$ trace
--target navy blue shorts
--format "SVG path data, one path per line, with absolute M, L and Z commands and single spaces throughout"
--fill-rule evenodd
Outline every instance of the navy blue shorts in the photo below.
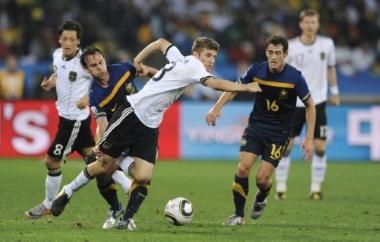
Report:
M 263 132 L 254 128 L 247 127 L 244 132 L 242 138 L 241 142 L 240 151 L 252 153 L 262 157 L 261 159 L 270 163 L 275 167 L 277 167 L 287 147 L 289 140 L 289 136 L 279 135 L 271 135 L 266 132 Z

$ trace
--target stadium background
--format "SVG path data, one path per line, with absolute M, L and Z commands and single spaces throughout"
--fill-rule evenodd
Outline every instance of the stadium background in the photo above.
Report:
M 321 13 L 321 34 L 326 34 L 334 39 L 336 47 L 338 78 L 343 104 L 337 108 L 328 107 L 329 129 L 329 158 L 338 161 L 380 160 L 380 48 L 380 2 L 375 0 L 339 1 L 330 0 L 312 1 L 299 1 L 295 0 L 277 1 L 242 0 L 230 1 L 175 0 L 93 1 L 86 0 L 74 1 L 5 0 L 0 2 L 0 66 L 3 67 L 5 58 L 12 53 L 17 55 L 20 67 L 26 75 L 22 98 L 0 100 L 0 157 L 43 157 L 56 130 L 57 117 L 54 105 L 54 91 L 45 93 L 38 87 L 42 77 L 51 73 L 51 53 L 57 46 L 57 28 L 64 19 L 72 18 L 77 20 L 86 28 L 80 46 L 94 44 L 104 50 L 110 63 L 131 58 L 147 44 L 159 37 L 165 37 L 178 46 L 184 54 L 189 54 L 192 41 L 197 36 L 206 35 L 215 38 L 222 47 L 217 59 L 215 75 L 234 81 L 251 62 L 264 60 L 264 40 L 272 34 L 281 34 L 291 38 L 298 34 L 298 12 L 306 7 L 313 7 Z M 204 122 L 204 116 L 218 94 L 198 87 L 187 91 L 182 99 L 170 109 L 161 128 L 160 159 L 216 159 L 231 160 L 236 159 L 240 137 L 252 105 L 248 95 L 240 95 L 237 101 L 227 106 L 217 128 L 209 128 Z M 165 61 L 158 54 L 148 63 L 159 68 Z M 292 154 L 297 160 L 301 156 L 298 150 Z

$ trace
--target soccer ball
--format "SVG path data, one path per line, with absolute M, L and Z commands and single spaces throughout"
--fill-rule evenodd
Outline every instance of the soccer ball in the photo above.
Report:
M 169 200 L 165 207 L 165 216 L 168 220 L 171 223 L 177 226 L 185 225 L 186 224 L 190 223 L 193 217 L 193 208 L 191 202 L 187 199 L 182 197 L 178 197 L 171 200 Z

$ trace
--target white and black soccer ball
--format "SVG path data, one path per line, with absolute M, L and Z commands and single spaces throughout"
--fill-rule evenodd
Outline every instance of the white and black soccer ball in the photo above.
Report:
M 177 226 L 179 226 L 187 224 L 191 222 L 194 213 L 192 203 L 187 199 L 182 197 L 179 197 L 169 200 L 165 207 L 165 216 L 168 220 L 171 223 Z

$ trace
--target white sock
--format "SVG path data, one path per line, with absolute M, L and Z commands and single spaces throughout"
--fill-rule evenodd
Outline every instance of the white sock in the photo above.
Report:
M 85 174 L 84 171 L 81 171 L 79 175 L 69 184 L 65 186 L 64 187 L 64 191 L 68 196 L 70 198 L 72 197 L 74 192 L 75 192 L 87 184 L 92 180 L 92 178 L 88 178 Z
M 46 175 L 45 186 L 45 198 L 43 202 L 44 206 L 49 209 L 51 209 L 52 203 L 58 191 L 61 184 L 62 178 L 62 174 L 61 174 L 57 176 Z
M 132 183 L 131 179 L 126 176 L 123 171 L 118 170 L 114 172 L 112 176 L 112 179 L 119 184 L 120 184 L 126 194 L 128 194 Z
M 289 156 L 286 157 L 284 156 L 279 163 L 275 171 L 276 183 L 276 192 L 285 192 L 287 191 L 287 187 L 286 183 L 288 178 L 288 174 L 291 160 L 291 157 Z
M 326 171 L 327 163 L 326 161 L 327 159 L 325 154 L 323 157 L 318 156 L 314 154 L 312 160 L 312 167 L 311 176 L 312 180 L 311 187 L 311 192 L 320 192 L 321 190 L 321 185 L 324 180 L 325 175 Z
M 119 160 L 119 166 L 125 173 L 129 174 L 129 169 L 131 165 L 134 161 L 133 157 L 127 156 Z

